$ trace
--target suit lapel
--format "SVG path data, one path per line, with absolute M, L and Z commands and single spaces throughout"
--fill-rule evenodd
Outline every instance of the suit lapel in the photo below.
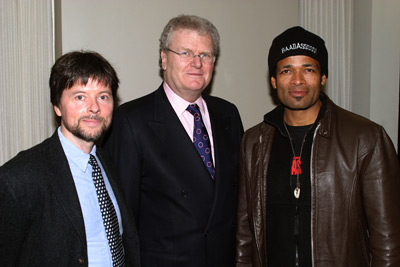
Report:
M 133 217 L 129 212 L 129 210 L 126 204 L 122 190 L 117 180 L 117 173 L 114 167 L 110 158 L 106 156 L 103 150 L 97 146 L 96 153 L 105 171 L 110 184 L 118 204 L 119 209 L 121 214 L 122 222 L 124 231 L 123 232 L 124 235 L 130 236 L 135 235 L 131 233 L 135 228 Z
M 48 155 L 49 168 L 51 168 L 54 175 L 51 179 L 50 183 L 55 195 L 58 200 L 60 205 L 68 217 L 70 222 L 77 232 L 84 247 L 86 247 L 86 238 L 83 217 L 77 193 L 68 162 L 58 137 L 57 132 L 51 137 L 50 147 Z
M 209 113 L 213 135 L 215 163 L 216 174 L 215 179 L 215 194 L 212 207 L 208 222 L 208 226 L 212 221 L 213 215 L 216 209 L 218 203 L 224 203 L 225 196 L 226 190 L 232 186 L 229 177 L 226 173 L 229 169 L 229 165 L 231 164 L 229 155 L 233 153 L 231 141 L 228 137 L 232 136 L 231 132 L 232 130 L 231 128 L 230 117 L 226 115 L 223 111 L 219 109 L 219 106 L 214 103 L 211 97 L 204 96 L 207 106 Z
M 205 97 L 205 98 L 209 112 L 212 130 L 213 136 L 214 147 L 214 151 L 216 170 L 216 177 L 224 175 L 223 174 L 227 164 L 230 164 L 229 160 L 227 160 L 227 155 L 231 155 L 233 153 L 231 140 L 228 138 L 232 136 L 231 129 L 230 117 L 225 115 L 209 98 Z

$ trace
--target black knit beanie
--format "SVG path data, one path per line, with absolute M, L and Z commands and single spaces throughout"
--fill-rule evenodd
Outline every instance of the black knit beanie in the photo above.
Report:
M 278 61 L 290 56 L 303 55 L 313 58 L 319 62 L 321 67 L 321 75 L 325 74 L 328 78 L 328 53 L 323 39 L 313 33 L 306 30 L 300 26 L 296 26 L 288 29 L 276 37 L 273 41 L 269 51 L 268 59 L 268 63 L 270 74 L 270 76 L 276 77 L 276 69 Z

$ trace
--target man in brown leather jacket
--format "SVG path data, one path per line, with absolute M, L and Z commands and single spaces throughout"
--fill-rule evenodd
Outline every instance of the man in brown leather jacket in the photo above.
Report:
M 325 267 L 390 266 L 400 266 L 400 173 L 398 160 L 392 142 L 382 127 L 362 117 L 336 106 L 321 90 L 328 76 L 328 54 L 323 40 L 318 36 L 298 26 L 287 30 L 273 40 L 268 57 L 271 83 L 281 103 L 278 107 L 265 115 L 263 122 L 246 131 L 241 146 L 240 187 L 238 213 L 237 246 L 236 266 L 321 266 Z

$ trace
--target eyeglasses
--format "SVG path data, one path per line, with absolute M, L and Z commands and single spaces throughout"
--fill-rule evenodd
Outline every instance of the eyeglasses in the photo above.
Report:
M 188 62 L 195 58 L 197 56 L 198 56 L 203 64 L 211 64 L 215 62 L 215 56 L 211 54 L 205 53 L 203 53 L 196 55 L 192 52 L 190 51 L 177 52 L 168 48 L 164 49 L 178 55 L 181 59 L 183 61 Z

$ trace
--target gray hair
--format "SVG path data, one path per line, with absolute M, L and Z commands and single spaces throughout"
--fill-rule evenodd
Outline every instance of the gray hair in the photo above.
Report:
M 160 44 L 160 52 L 167 49 L 169 45 L 172 33 L 177 30 L 182 29 L 187 29 L 195 31 L 201 35 L 210 34 L 213 42 L 213 52 L 214 56 L 217 56 L 219 52 L 220 37 L 218 31 L 214 25 L 208 20 L 197 16 L 191 15 L 180 15 L 173 18 L 168 22 L 163 31 L 159 40 Z

